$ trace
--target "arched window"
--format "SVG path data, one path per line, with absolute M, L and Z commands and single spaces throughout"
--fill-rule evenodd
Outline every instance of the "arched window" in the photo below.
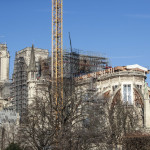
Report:
M 122 88 L 123 93 L 122 91 L 123 100 L 125 103 L 132 104 L 133 102 L 133 97 L 132 99 L 133 95 L 132 90 L 132 85 L 130 84 L 123 84 L 123 90 Z

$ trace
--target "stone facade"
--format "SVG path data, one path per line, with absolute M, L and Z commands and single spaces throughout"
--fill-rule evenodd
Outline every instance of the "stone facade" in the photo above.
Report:
M 140 121 L 144 123 L 143 126 L 147 128 L 150 128 L 150 100 L 149 95 L 150 91 L 145 80 L 146 80 L 146 75 L 148 72 L 146 68 L 145 67 L 143 71 L 140 66 L 135 67 L 137 68 L 130 68 L 130 69 L 126 66 L 124 67 L 118 67 L 107 69 L 107 70 L 89 74 L 76 78 L 76 82 L 78 83 L 78 88 L 81 90 L 87 91 L 84 93 L 90 93 L 89 91 L 93 91 L 91 93 L 98 96 L 99 96 L 103 99 L 107 99 L 108 97 L 111 102 L 111 105 L 115 105 L 118 99 L 119 100 L 123 101 L 125 104 L 130 105 L 134 105 L 137 109 L 141 118 L 145 119 Z
M 4 81 L 9 80 L 9 57 L 10 57 L 9 53 L 7 49 L 7 45 L 5 44 L 0 44 L 0 81 Z
M 9 73 L 9 60 L 10 56 L 8 51 L 7 49 L 7 45 L 5 44 L 0 44 L 0 109 L 4 108 L 3 107 L 7 102 L 10 96 L 10 90 L 9 86 L 10 88 Z
M 6 148 L 10 143 L 15 142 L 17 135 L 17 134 L 19 127 L 19 118 L 20 120 L 19 114 L 14 111 L 10 110 L 3 110 L 1 111 L 0 112 L 0 132 L 1 136 L 0 141 L 0 145 L 1 149 L 6 149 Z
M 38 71 L 39 71 L 40 61 L 44 59 L 44 60 L 48 58 L 48 50 L 36 48 L 32 47 L 28 47 L 24 49 L 17 52 L 16 55 L 14 69 L 13 78 L 12 89 L 13 101 L 14 109 L 19 113 L 21 118 L 24 116 L 27 110 L 28 106 L 32 101 L 33 100 L 35 95 L 36 85 L 38 81 L 39 76 Z
M 27 66 L 29 66 L 30 61 L 31 57 L 31 53 L 32 47 L 29 47 L 25 48 L 17 52 L 17 57 L 23 57 L 25 60 Z M 48 50 L 46 49 L 34 48 L 35 60 L 36 63 L 39 62 L 40 59 L 47 59 L 49 54 Z

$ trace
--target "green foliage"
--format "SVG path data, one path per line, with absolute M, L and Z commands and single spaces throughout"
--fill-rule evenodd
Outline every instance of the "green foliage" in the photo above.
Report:
M 15 143 L 11 143 L 5 150 L 22 150 L 19 146 L 19 145 Z

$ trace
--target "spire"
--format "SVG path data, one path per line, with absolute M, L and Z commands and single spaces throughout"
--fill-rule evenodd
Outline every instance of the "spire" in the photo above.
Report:
M 30 63 L 29 64 L 28 71 L 33 72 L 37 71 L 36 70 L 35 56 L 34 49 L 34 45 L 32 43 L 32 46 L 30 58 Z

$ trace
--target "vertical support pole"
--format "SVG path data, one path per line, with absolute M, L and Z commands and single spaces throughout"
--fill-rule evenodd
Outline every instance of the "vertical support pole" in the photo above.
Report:
M 52 53 L 51 72 L 53 92 L 53 102 L 54 100 L 57 108 L 57 110 L 56 114 L 58 118 L 63 104 L 63 0 L 52 0 Z

